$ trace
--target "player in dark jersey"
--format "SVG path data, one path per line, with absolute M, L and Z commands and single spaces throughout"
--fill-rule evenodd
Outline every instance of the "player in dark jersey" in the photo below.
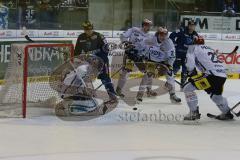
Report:
M 181 27 L 177 30 L 171 33 L 169 37 L 173 42 L 175 44 L 176 52 L 176 59 L 173 65 L 173 70 L 175 75 L 180 69 L 180 67 L 182 68 L 181 75 L 181 87 L 182 89 L 187 79 L 187 71 L 185 63 L 186 59 L 187 49 L 188 51 L 188 45 L 192 45 L 193 43 L 194 37 L 198 36 L 197 32 L 195 30 L 195 22 L 192 20 L 190 20 L 187 27 Z
M 89 21 L 87 21 L 82 24 L 83 30 L 84 28 L 84 33 L 80 34 L 77 40 L 74 53 L 75 55 L 76 56 L 82 54 L 90 54 L 95 55 L 99 57 L 103 60 L 104 64 L 104 66 L 101 72 L 98 77 L 101 80 L 105 87 L 111 100 L 115 101 L 117 100 L 114 88 L 109 75 L 109 64 L 108 53 L 109 51 L 107 42 L 104 36 L 97 32 L 93 31 L 93 24 Z

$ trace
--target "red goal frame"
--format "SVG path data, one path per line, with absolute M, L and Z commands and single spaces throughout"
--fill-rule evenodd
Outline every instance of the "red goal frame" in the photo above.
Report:
M 27 89 L 28 73 L 28 52 L 29 48 L 38 47 L 69 47 L 70 49 L 70 58 L 73 58 L 74 56 L 74 46 L 73 44 L 65 43 L 67 44 L 61 43 L 50 43 L 46 44 L 42 43 L 43 44 L 30 44 L 26 46 L 25 45 L 24 51 L 24 55 L 23 78 L 23 83 L 22 104 L 22 114 L 23 118 L 26 118 L 27 106 Z

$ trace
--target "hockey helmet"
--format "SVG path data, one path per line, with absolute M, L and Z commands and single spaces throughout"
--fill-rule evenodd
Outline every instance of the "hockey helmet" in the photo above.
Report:
M 196 25 L 196 22 L 195 24 L 194 19 L 193 21 L 192 19 L 188 21 L 188 26 L 192 25 Z
M 142 22 L 142 26 L 148 25 L 152 25 L 152 21 L 151 21 L 148 19 L 144 19 Z
M 93 29 L 93 25 L 90 21 L 86 21 L 82 23 L 82 26 L 84 30 L 92 30 Z
M 168 35 L 168 31 L 166 27 L 158 27 L 156 34 L 157 35 Z

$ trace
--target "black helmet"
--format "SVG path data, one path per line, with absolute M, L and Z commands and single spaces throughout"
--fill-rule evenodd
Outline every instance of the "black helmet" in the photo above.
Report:
M 84 30 L 92 30 L 93 29 L 93 25 L 90 21 L 86 21 L 82 23 L 82 26 Z
M 188 22 L 188 26 L 191 25 L 195 25 L 197 24 L 193 21 L 195 20 L 189 20 Z

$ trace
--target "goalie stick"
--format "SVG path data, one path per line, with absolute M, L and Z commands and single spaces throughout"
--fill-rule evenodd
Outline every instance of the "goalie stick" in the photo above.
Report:
M 240 111 L 237 113 L 233 112 L 234 109 L 240 105 L 240 100 L 238 103 L 233 106 L 230 110 L 232 113 L 238 117 L 240 117 Z M 207 113 L 207 115 L 209 118 L 213 118 L 216 119 L 218 115 L 210 114 L 212 113 Z

